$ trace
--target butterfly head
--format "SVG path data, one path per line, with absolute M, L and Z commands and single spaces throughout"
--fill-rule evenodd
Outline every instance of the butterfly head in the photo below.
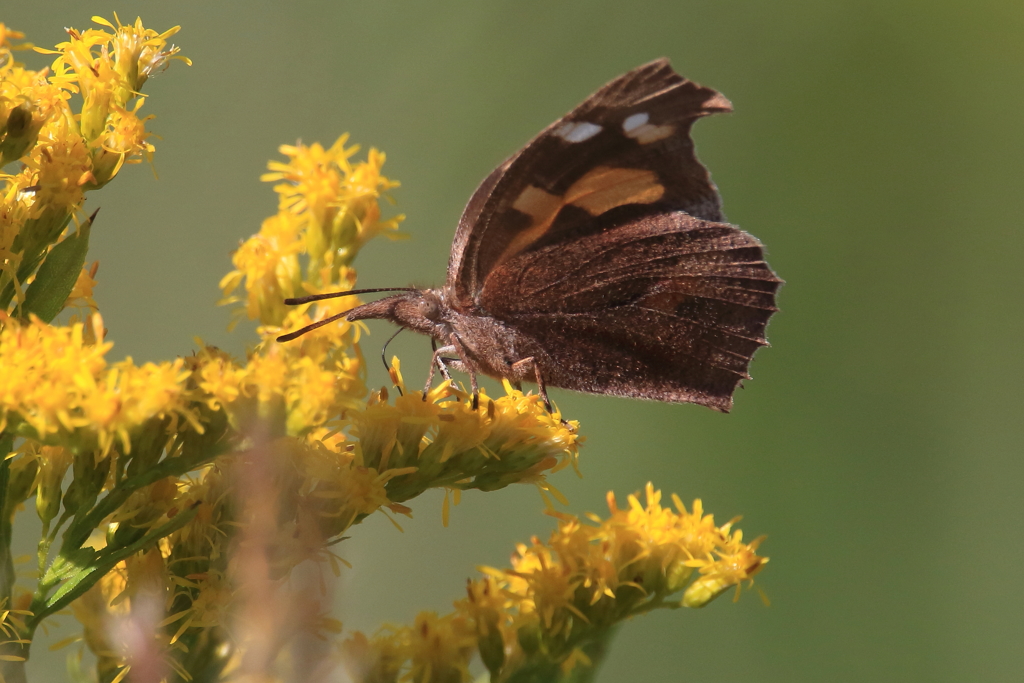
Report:
M 370 319 L 384 319 L 402 327 L 435 337 L 440 337 L 446 328 L 445 315 L 446 307 L 442 298 L 437 290 L 412 290 L 361 305 L 349 311 L 345 317 L 350 321 Z

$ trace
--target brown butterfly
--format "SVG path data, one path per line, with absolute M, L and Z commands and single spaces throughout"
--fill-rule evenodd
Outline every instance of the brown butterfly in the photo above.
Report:
M 427 335 L 442 344 L 434 350 L 427 389 L 437 367 L 449 381 L 448 367 L 469 373 L 476 407 L 479 373 L 510 380 L 535 382 L 550 411 L 546 386 L 629 397 L 700 404 L 724 412 L 731 408 L 733 390 L 746 374 L 753 353 L 765 343 L 765 326 L 776 309 L 775 294 L 781 282 L 764 260 L 759 240 L 724 221 L 718 191 L 695 154 L 689 131 L 694 121 L 704 115 L 731 111 L 731 103 L 719 93 L 680 77 L 665 59 L 648 63 L 608 83 L 493 171 L 473 194 L 459 222 L 450 256 L 446 285 L 437 289 L 358 290 L 287 299 L 289 305 L 372 291 L 402 291 L 277 338 L 284 342 L 343 316 L 348 320 L 383 319 Z

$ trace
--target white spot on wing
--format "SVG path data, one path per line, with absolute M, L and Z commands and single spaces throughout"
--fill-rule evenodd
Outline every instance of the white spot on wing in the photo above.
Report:
M 671 136 L 675 131 L 675 127 L 671 125 L 656 126 L 649 123 L 644 123 L 631 130 L 625 132 L 626 136 L 635 140 L 643 145 L 662 140 Z
M 602 130 L 602 126 L 587 122 L 566 122 L 557 128 L 554 132 L 555 135 L 571 143 L 575 143 L 584 141 L 598 134 Z
M 649 119 L 649 115 L 644 112 L 634 114 L 625 119 L 622 125 L 623 130 L 628 133 L 639 127 L 648 123 Z

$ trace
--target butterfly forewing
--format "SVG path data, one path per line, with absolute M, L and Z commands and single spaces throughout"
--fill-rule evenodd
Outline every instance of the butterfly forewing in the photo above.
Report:
M 728 101 L 715 91 L 686 80 L 673 71 L 666 60 L 656 61 L 634 70 L 612 81 L 559 121 L 555 122 L 485 179 L 471 199 L 459 224 L 449 265 L 448 288 L 458 302 L 467 306 L 477 299 L 492 269 L 522 252 L 597 233 L 607 228 L 607 222 L 594 220 L 613 210 L 630 205 L 681 211 L 710 220 L 722 220 L 718 195 L 705 168 L 697 160 L 689 134 L 693 121 L 707 114 L 732 110 Z

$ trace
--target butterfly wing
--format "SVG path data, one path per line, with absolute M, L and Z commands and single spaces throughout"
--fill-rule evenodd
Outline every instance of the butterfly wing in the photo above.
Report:
M 447 288 L 457 305 L 467 307 L 476 302 L 491 271 L 523 252 L 601 232 L 607 224 L 593 219 L 626 205 L 659 206 L 709 220 L 723 220 L 718 194 L 705 168 L 697 161 L 689 131 L 694 120 L 711 113 L 731 111 L 731 105 L 721 94 L 680 77 L 664 58 L 638 68 L 608 83 L 566 116 L 554 123 L 489 175 L 473 195 L 459 223 L 449 264 Z
M 731 225 L 698 219 L 683 212 L 646 213 L 635 206 L 625 207 L 599 219 L 598 234 L 518 254 L 496 267 L 488 277 L 478 302 L 483 309 L 516 330 L 530 348 L 548 385 L 583 391 L 677 402 L 691 402 L 728 412 L 735 386 L 747 376 L 747 367 L 755 350 L 766 343 L 763 335 L 769 318 L 775 310 L 775 293 L 781 282 L 764 261 L 761 244 L 752 236 Z

